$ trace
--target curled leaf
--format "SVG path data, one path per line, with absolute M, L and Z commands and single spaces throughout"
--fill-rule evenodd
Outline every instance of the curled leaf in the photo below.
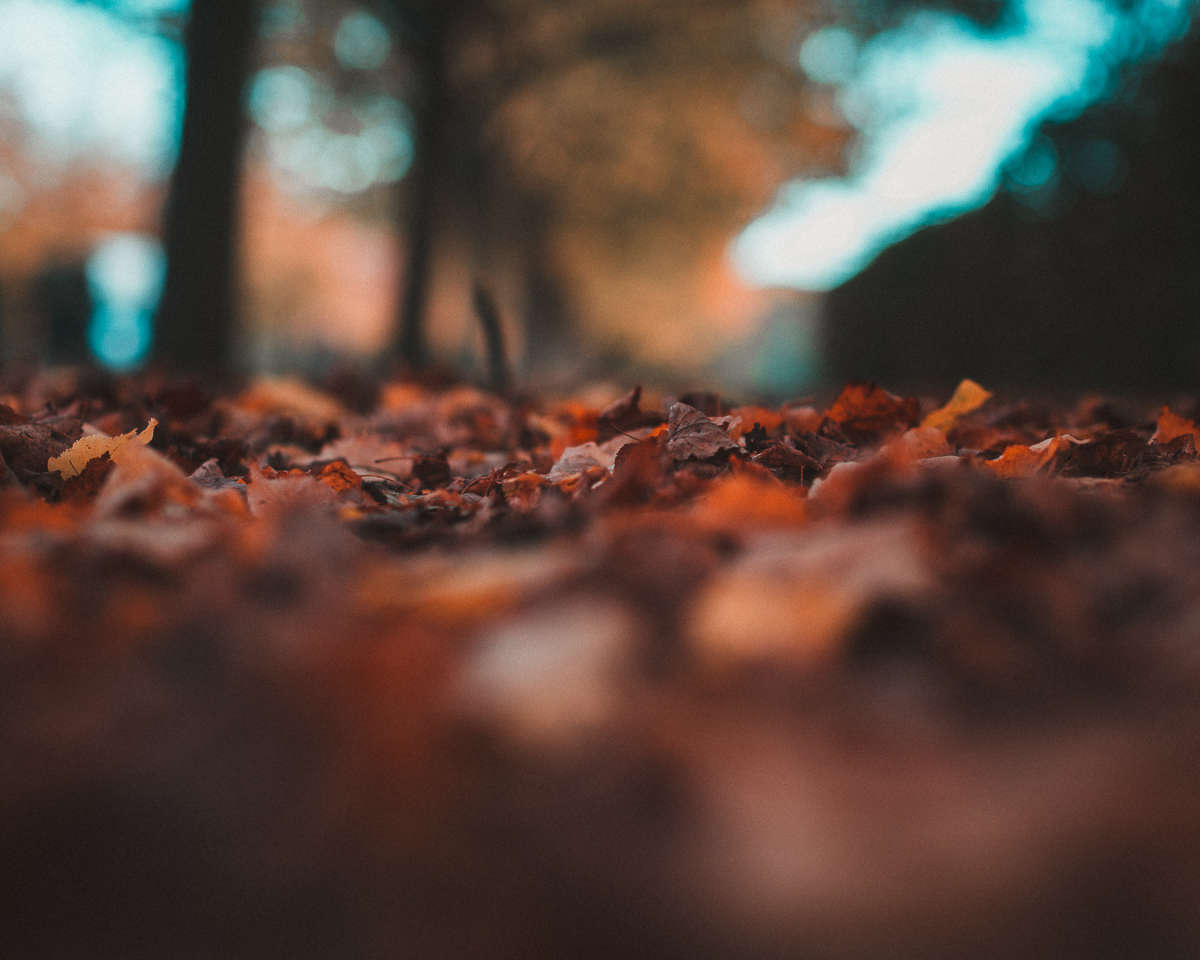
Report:
M 708 417 L 698 409 L 677 401 L 669 409 L 666 449 L 675 460 L 699 459 L 706 460 L 720 453 L 736 449 L 737 445 L 732 439 L 724 426 Z
M 1047 438 L 1030 446 L 1017 444 L 1007 446 L 998 458 L 984 462 L 984 466 L 999 476 L 1004 477 L 1026 476 L 1041 472 L 1050 472 L 1055 459 L 1072 445 L 1078 445 L 1084 442 L 1068 434 L 1064 434 Z
M 548 479 L 553 482 L 584 472 L 592 467 L 601 467 L 609 472 L 613 470 L 618 452 L 625 446 L 635 442 L 628 437 L 618 436 L 600 444 L 590 441 L 586 443 L 566 448 L 561 456 L 553 465 L 548 475 Z
M 119 462 L 121 449 L 131 442 L 143 445 L 149 444 L 152 439 L 158 423 L 156 419 L 151 418 L 147 426 L 141 431 L 133 430 L 115 437 L 99 434 L 82 437 L 60 455 L 49 458 L 47 465 L 47 472 L 58 472 L 64 480 L 80 475 L 91 461 L 108 454 L 111 460 Z
M 952 428 L 960 418 L 979 408 L 992 397 L 992 393 L 970 378 L 962 380 L 947 403 L 941 407 L 927 415 L 921 423 L 921 427 L 932 427 L 945 432 Z

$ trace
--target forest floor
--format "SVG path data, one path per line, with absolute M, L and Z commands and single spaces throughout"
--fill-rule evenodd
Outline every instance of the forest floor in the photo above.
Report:
M 1113 398 L 1047 407 L 994 396 L 967 380 L 948 398 L 903 398 L 870 384 L 850 384 L 831 405 L 729 406 L 717 396 L 590 391 L 562 401 L 502 398 L 462 385 L 260 380 L 230 394 L 155 376 L 119 379 L 66 371 L 0 384 L 0 841 L 7 956 L 615 957 L 1184 957 L 1200 949 L 1200 404 L 1145 409 Z

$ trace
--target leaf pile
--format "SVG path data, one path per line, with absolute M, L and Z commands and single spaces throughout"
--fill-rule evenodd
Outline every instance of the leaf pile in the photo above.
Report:
M 396 381 L 340 394 L 292 381 L 261 380 L 236 394 L 155 378 L 98 381 L 68 375 L 0 387 L 0 831 L 8 955 L 113 957 L 183 955 L 590 957 L 1185 956 L 1200 949 L 1200 789 L 1193 772 L 1200 736 L 1200 480 L 1195 402 L 1151 409 L 1090 397 L 1069 408 L 1005 400 L 966 380 L 950 397 L 897 397 L 875 384 L 852 384 L 827 404 L 727 405 L 715 396 L 601 392 L 546 402 Z

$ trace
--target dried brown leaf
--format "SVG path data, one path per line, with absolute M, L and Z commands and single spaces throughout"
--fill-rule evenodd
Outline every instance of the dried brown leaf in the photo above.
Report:
M 730 436 L 725 426 L 706 416 L 700 410 L 677 401 L 669 408 L 666 450 L 676 460 L 706 460 L 735 449 L 737 445 Z

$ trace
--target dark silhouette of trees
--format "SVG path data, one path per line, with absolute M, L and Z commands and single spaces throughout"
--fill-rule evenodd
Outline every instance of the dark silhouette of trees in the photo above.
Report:
M 413 164 L 406 181 L 407 201 L 400 226 L 407 243 L 406 263 L 402 272 L 393 353 L 414 369 L 425 365 L 428 360 L 425 320 L 432 276 L 435 239 L 447 165 L 452 161 L 447 133 L 454 104 L 447 85 L 453 22 L 464 4 L 449 1 L 445 4 L 383 0 L 383 12 L 395 25 L 418 78 L 416 94 L 410 106 L 415 120 Z
M 36 311 L 45 329 L 46 357 L 51 364 L 82 364 L 89 360 L 87 327 L 94 306 L 82 259 L 75 257 L 55 257 L 38 270 L 33 279 L 33 297 Z
M 163 223 L 167 265 L 165 287 L 157 314 L 154 357 L 176 369 L 226 371 L 232 364 L 236 333 L 239 173 L 244 134 L 243 93 L 251 67 L 261 0 L 194 0 L 185 35 L 187 63 L 186 98 L 180 151 L 171 182 Z
M 825 333 L 830 378 L 873 377 L 898 386 L 939 386 L 969 375 L 995 387 L 1146 389 L 1193 386 L 1200 371 L 1200 189 L 1194 163 L 1200 148 L 1200 34 L 1195 30 L 1155 64 L 1144 65 L 1123 94 L 1072 120 L 1043 124 L 1038 147 L 1058 157 L 1055 178 L 1034 193 L 1018 191 L 1019 160 L 1008 173 L 1009 186 L 984 208 L 950 222 L 925 229 L 892 248 L 829 297 Z

